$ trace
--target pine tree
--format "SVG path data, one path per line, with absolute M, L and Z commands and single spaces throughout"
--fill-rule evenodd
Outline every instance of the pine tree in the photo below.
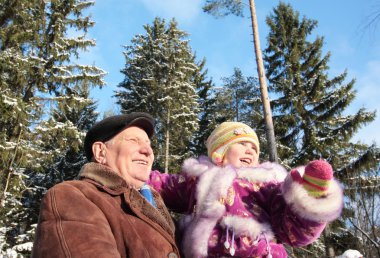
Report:
M 66 180 L 73 180 L 78 174 L 81 168 L 87 161 L 83 151 L 83 141 L 86 133 L 97 120 L 99 114 L 95 111 L 96 107 L 95 102 L 89 98 L 89 89 L 85 84 L 78 85 L 61 97 L 56 97 L 57 105 L 51 112 L 51 117 L 47 120 L 42 122 L 35 130 L 40 132 L 44 145 L 42 146 L 44 150 L 52 153 L 52 161 L 45 164 L 43 175 L 43 180 L 39 185 L 49 188 L 56 184 Z
M 187 33 L 178 29 L 175 19 L 166 24 L 164 19 L 156 18 L 152 25 L 145 25 L 146 35 L 136 35 L 132 40 L 132 44 L 125 47 L 126 66 L 122 71 L 126 78 L 118 86 L 122 89 L 116 93 L 123 114 L 133 111 L 144 111 L 149 113 L 157 120 L 155 148 L 156 160 L 155 165 L 168 171 L 168 167 L 172 171 L 179 167 L 181 162 L 189 153 L 188 147 L 193 133 L 197 130 L 198 124 L 197 118 L 198 110 L 197 96 L 194 73 L 199 70 L 197 66 L 188 41 L 186 39 Z
M 29 223 L 30 214 L 29 205 L 35 202 L 28 197 L 40 190 L 33 183 L 29 175 L 43 170 L 45 162 L 52 158 L 52 152 L 44 150 L 43 136 L 34 128 L 46 117 L 45 112 L 47 105 L 55 106 L 57 96 L 62 96 L 75 85 L 85 82 L 92 86 L 104 86 L 103 80 L 104 72 L 97 67 L 71 63 L 71 59 L 79 57 L 80 51 L 95 45 L 93 40 L 86 39 L 85 35 L 70 37 L 71 30 L 85 33 L 93 24 L 89 17 L 83 15 L 82 11 L 95 3 L 82 0 L 56 1 L 26 0 L 0 0 L 0 108 L 2 115 L 0 126 L 0 185 L 1 194 L 0 201 L 1 206 L 0 215 L 0 239 L 2 239 L 0 254 L 7 251 L 27 254 L 30 250 L 30 245 L 21 245 L 27 241 L 31 241 L 30 237 L 24 237 L 26 232 L 31 236 L 34 228 Z
M 286 164 L 293 166 L 321 157 L 329 159 L 337 170 L 346 169 L 353 159 L 350 149 L 367 150 L 368 146 L 361 144 L 353 144 L 349 142 L 353 135 L 364 125 L 374 120 L 375 113 L 361 109 L 354 115 L 342 115 L 345 110 L 355 97 L 354 80 L 344 83 L 348 73 L 345 72 L 329 80 L 327 72 L 330 53 L 322 57 L 323 38 L 318 37 L 310 43 L 307 38 L 318 23 L 305 17 L 300 21 L 298 12 L 293 11 L 290 5 L 281 3 L 267 19 L 270 30 L 265 58 L 267 66 L 267 75 L 271 85 L 271 92 L 278 96 L 273 102 L 276 118 L 276 130 L 281 144 L 291 148 L 281 148 L 281 156 Z M 360 153 L 354 156 L 361 157 Z
M 207 155 L 206 141 L 208 137 L 216 126 L 216 125 L 225 120 L 223 114 L 219 112 L 216 106 L 215 90 L 213 88 L 213 84 L 212 79 L 207 80 L 207 70 L 202 72 L 206 63 L 205 58 L 198 64 L 199 72 L 196 72 L 194 81 L 196 85 L 197 93 L 199 97 L 198 100 L 199 110 L 199 125 L 198 129 L 194 134 L 193 139 L 190 144 L 191 155 L 195 157 L 202 155 Z
M 233 74 L 229 77 L 223 77 L 222 80 L 224 84 L 225 94 L 229 96 L 230 102 L 230 111 L 233 115 L 234 120 L 250 124 L 249 118 L 252 112 L 251 105 L 248 104 L 254 99 L 257 99 L 259 93 L 258 91 L 259 87 L 257 79 L 253 77 L 245 77 L 242 72 L 239 68 L 234 68 Z
M 233 74 L 229 77 L 222 77 L 223 87 L 215 94 L 217 110 L 224 115 L 224 121 L 228 120 L 231 121 L 237 121 L 245 123 L 255 129 L 260 139 L 261 152 L 260 157 L 261 159 L 268 160 L 268 154 L 269 152 L 266 145 L 265 130 L 265 122 L 261 110 L 262 103 L 261 101 L 259 84 L 257 78 L 252 76 L 245 76 L 239 68 L 234 68 Z
M 379 158 L 379 153 L 376 146 L 371 146 L 361 143 L 352 143 L 351 138 L 361 127 L 373 121 L 375 117 L 375 112 L 369 112 L 362 108 L 352 115 L 344 115 L 346 108 L 352 103 L 356 93 L 353 89 L 355 81 L 351 80 L 346 83 L 347 71 L 330 79 L 327 72 L 330 53 L 322 56 L 323 37 L 316 37 L 311 42 L 308 38 L 317 25 L 317 21 L 305 18 L 299 19 L 299 13 L 294 11 L 289 4 L 280 3 L 267 18 L 267 23 L 270 29 L 268 37 L 268 46 L 265 51 L 265 58 L 267 70 L 267 77 L 271 85 L 270 91 L 277 98 L 272 101 L 276 133 L 279 145 L 279 156 L 284 164 L 290 167 L 306 163 L 311 160 L 321 158 L 327 159 L 333 166 L 335 171 L 335 176 L 347 185 L 352 184 L 345 179 L 350 176 L 359 175 L 370 168 L 376 168 Z M 325 244 L 330 241 L 326 236 Z
M 269 156 L 269 160 L 273 162 L 278 162 L 277 148 L 275 140 L 274 128 L 273 124 L 272 113 L 269 99 L 266 79 L 259 36 L 259 32 L 256 12 L 255 1 L 253 0 L 248 0 L 248 5 L 251 17 L 252 33 L 256 60 L 258 76 L 260 87 L 261 98 L 263 110 L 263 115 L 265 123 L 266 141 L 267 149 Z M 232 14 L 238 16 L 243 17 L 244 4 L 242 0 L 206 0 L 203 9 L 205 12 L 211 14 L 216 17 L 223 17 Z

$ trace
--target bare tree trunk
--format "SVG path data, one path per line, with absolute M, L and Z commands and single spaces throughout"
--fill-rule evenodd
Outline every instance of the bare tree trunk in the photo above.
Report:
M 168 108 L 167 118 L 166 135 L 165 153 L 165 163 L 164 172 L 167 173 L 168 173 L 169 159 L 169 151 L 170 135 L 169 131 L 170 117 L 170 108 Z
M 13 169 L 12 167 L 15 159 L 17 155 L 18 150 L 20 143 L 22 133 L 22 129 L 20 126 L 18 134 L 17 143 L 15 147 L 14 154 L 7 168 L 8 172 L 7 170 L 8 173 L 6 181 L 3 192 L 0 199 L 0 207 L 4 207 L 5 200 L 6 196 L 6 191 L 7 193 L 10 182 L 11 176 L 13 173 Z
M 253 33 L 253 37 L 255 50 L 257 67 L 259 78 L 260 87 L 261 95 L 263 106 L 264 117 L 266 125 L 266 133 L 268 144 L 269 153 L 269 157 L 270 161 L 275 162 L 277 161 L 277 153 L 272 115 L 266 82 L 266 79 L 262 56 L 259 39 L 258 26 L 255 8 L 254 0 L 249 0 Z
M 238 99 L 237 91 L 236 89 L 234 93 L 235 95 L 235 105 L 236 117 L 236 121 L 239 122 L 239 114 Z
M 328 241 L 327 243 L 327 237 L 330 233 L 330 229 L 329 225 L 326 225 L 326 227 L 324 231 L 323 232 L 325 248 L 325 251 L 326 257 L 330 258 L 334 258 L 335 256 L 335 251 L 332 245 L 329 245 Z

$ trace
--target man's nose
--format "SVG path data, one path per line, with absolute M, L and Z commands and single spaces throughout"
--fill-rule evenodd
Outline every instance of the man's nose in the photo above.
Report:
M 141 152 L 147 155 L 148 156 L 152 154 L 153 154 L 153 152 L 152 147 L 148 144 L 143 144 L 143 146 L 141 146 Z

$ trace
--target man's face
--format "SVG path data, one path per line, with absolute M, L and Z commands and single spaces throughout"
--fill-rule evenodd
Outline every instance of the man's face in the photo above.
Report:
M 239 143 L 232 144 L 228 149 L 224 157 L 223 164 L 223 166 L 230 165 L 231 165 L 237 168 L 246 167 L 253 167 L 257 165 L 258 165 L 258 160 L 259 156 L 254 144 L 250 142 L 237 142 Z
M 105 144 L 106 148 L 106 165 L 123 177 L 129 185 L 139 188 L 148 180 L 154 159 L 154 155 L 151 146 L 150 139 L 144 130 L 135 126 L 131 126 L 122 131 Z

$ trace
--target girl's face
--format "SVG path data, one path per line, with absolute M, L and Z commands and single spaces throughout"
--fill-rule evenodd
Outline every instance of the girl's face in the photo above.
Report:
M 231 165 L 237 168 L 246 167 L 253 167 L 257 165 L 258 165 L 258 161 L 259 155 L 254 145 L 250 142 L 239 142 L 230 146 L 227 151 L 224 158 L 223 162 L 223 166 L 230 165 Z

